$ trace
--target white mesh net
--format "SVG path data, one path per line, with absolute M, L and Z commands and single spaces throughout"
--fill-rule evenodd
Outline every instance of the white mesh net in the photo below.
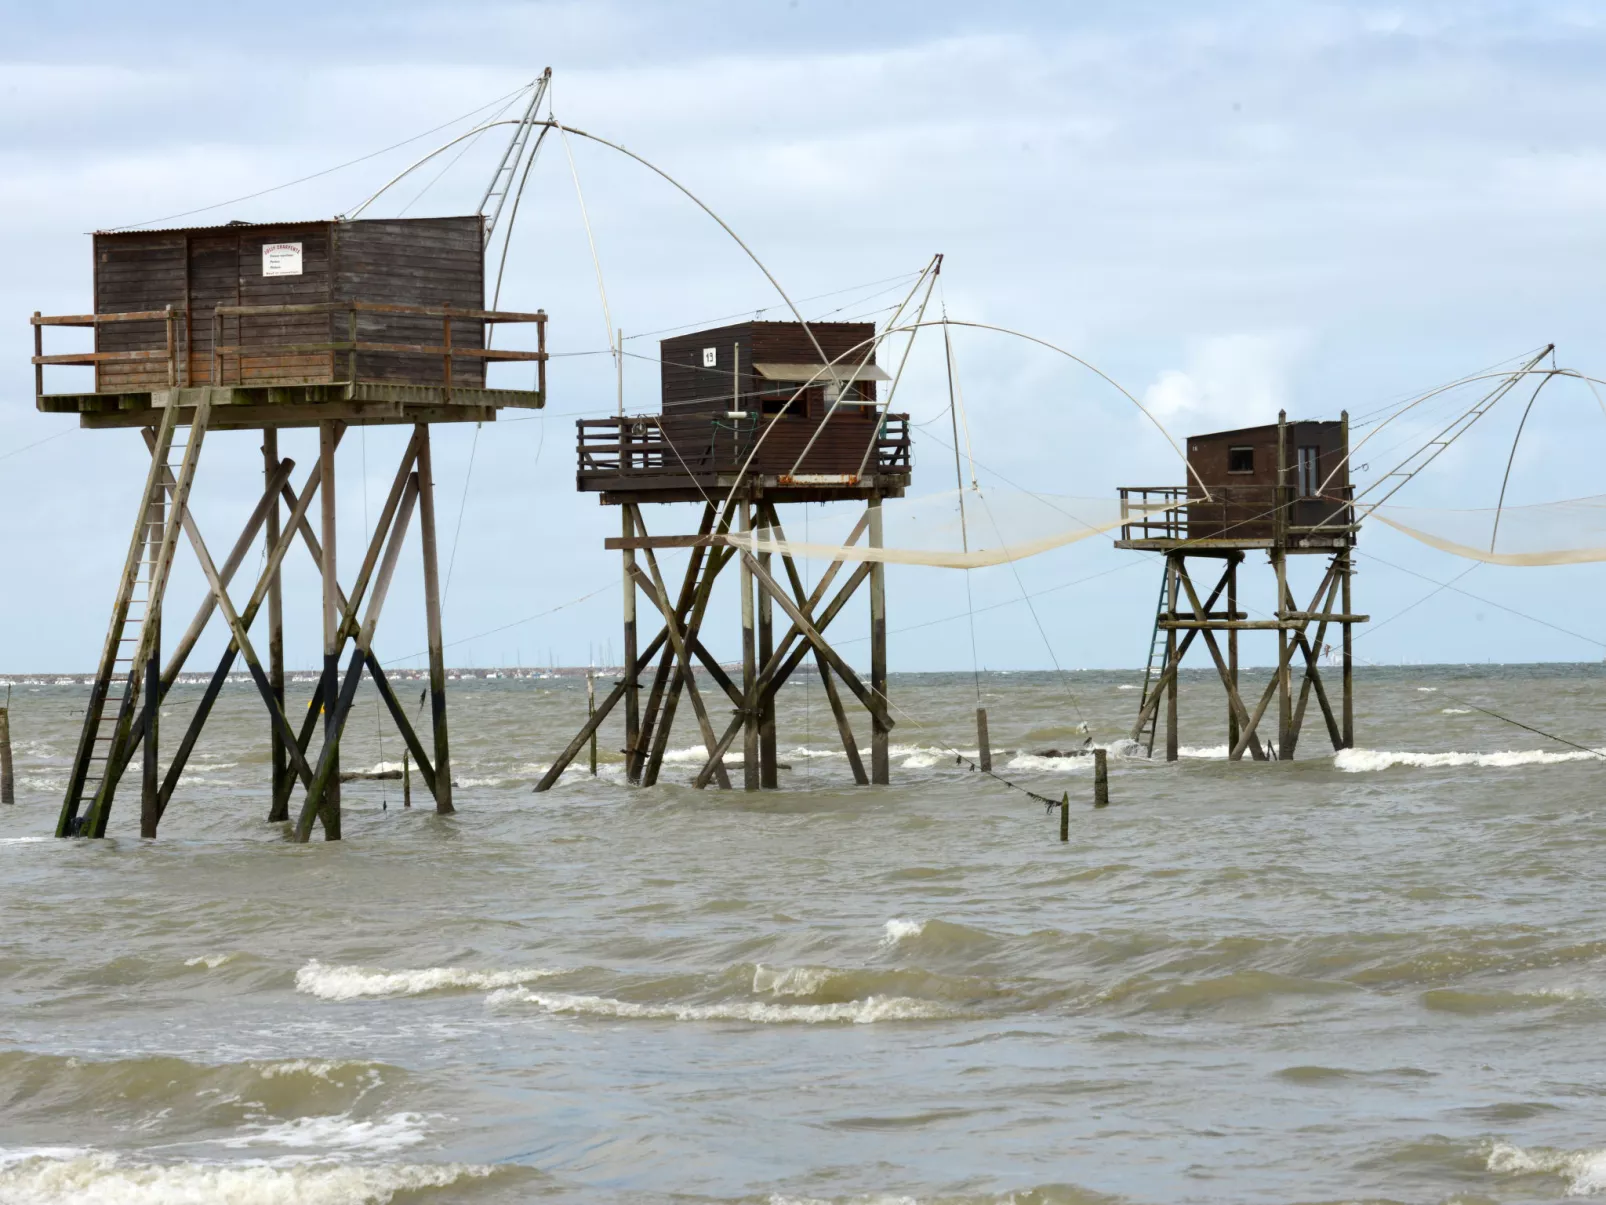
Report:
M 1606 495 L 1539 504 L 1467 510 L 1381 506 L 1368 515 L 1438 550 L 1486 563 L 1516 566 L 1539 566 L 1606 561 Z
M 795 523 L 790 530 L 766 528 L 724 537 L 727 543 L 754 551 L 814 560 L 894 563 L 953 568 L 980 568 L 1023 559 L 1109 531 L 1131 518 L 1163 512 L 1167 505 L 1123 504 L 1115 498 L 1091 498 L 972 488 L 884 502 L 883 506 L 883 548 L 868 547 L 860 531 L 865 513 L 862 504 L 810 513 L 806 537 Z

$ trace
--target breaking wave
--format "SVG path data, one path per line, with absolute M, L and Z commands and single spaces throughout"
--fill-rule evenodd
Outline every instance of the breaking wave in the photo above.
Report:
M 1334 755 L 1334 767 L 1343 772 L 1358 773 L 1384 770 L 1397 766 L 1424 768 L 1451 767 L 1471 767 L 1502 768 L 1579 761 L 1597 760 L 1606 756 L 1606 752 L 1571 751 L 1553 752 L 1538 750 L 1513 750 L 1487 753 L 1455 752 L 1426 753 L 1403 751 L 1383 751 L 1364 749 L 1345 749 Z
M 313 960 L 296 972 L 296 990 L 327 1000 L 349 1000 L 362 998 L 416 995 L 449 990 L 494 990 L 517 986 L 566 973 L 563 969 L 531 968 L 496 971 L 481 971 L 452 967 L 427 968 L 396 971 L 358 966 L 326 964 Z
M 778 1004 L 760 1001 L 727 1001 L 703 1004 L 683 1003 L 640 1003 L 602 996 L 540 993 L 522 987 L 493 992 L 486 1004 L 492 1008 L 529 1004 L 550 1014 L 625 1019 L 689 1021 L 728 1021 L 764 1024 L 868 1024 L 876 1022 L 934 1020 L 962 1015 L 951 1007 L 913 998 L 874 996 L 859 1000 L 822 1004 Z
M 1589 1195 L 1606 1190 L 1606 1150 L 1586 1150 L 1570 1152 L 1546 1148 L 1525 1149 L 1505 1142 L 1493 1142 L 1486 1151 L 1486 1166 L 1490 1172 L 1508 1174 L 1548 1174 L 1563 1177 L 1567 1180 L 1565 1191 L 1568 1195 Z
M 430 1190 L 445 1189 L 497 1173 L 492 1167 L 457 1164 L 379 1165 L 322 1163 L 252 1163 L 164 1162 L 87 1149 L 42 1148 L 0 1152 L 0 1199 L 11 1205 L 63 1205 L 68 1202 L 92 1202 L 96 1205 L 174 1205 L 178 1203 L 227 1202 L 256 1205 L 385 1205 L 405 1193 L 410 1200 Z

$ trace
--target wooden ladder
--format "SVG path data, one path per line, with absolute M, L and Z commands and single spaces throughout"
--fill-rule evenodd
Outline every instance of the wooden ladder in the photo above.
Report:
M 145 665 L 158 651 L 162 602 L 210 414 L 212 390 L 205 390 L 188 423 L 182 421 L 176 396 L 170 394 L 155 439 L 151 463 L 113 609 L 111 622 L 84 717 L 84 723 L 56 832 L 57 837 L 77 835 L 104 836 L 111 803 L 126 756 L 143 732 L 135 727 Z M 176 458 L 181 463 L 175 479 L 171 466 Z
M 1148 704 L 1151 685 L 1159 682 L 1165 668 L 1167 641 L 1167 632 L 1160 627 L 1161 618 L 1168 612 L 1168 576 L 1162 575 L 1143 688 L 1140 698 L 1140 710 Z M 1152 757 L 1158 722 L 1159 708 L 1155 707 L 1148 714 L 1145 728 L 1138 733 L 1138 741 L 1146 747 L 1146 755 Z

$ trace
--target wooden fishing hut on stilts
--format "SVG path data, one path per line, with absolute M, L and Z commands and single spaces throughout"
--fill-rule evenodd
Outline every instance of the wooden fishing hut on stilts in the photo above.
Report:
M 1193 436 L 1186 441 L 1187 483 L 1182 486 L 1120 488 L 1124 523 L 1116 547 L 1163 553 L 1165 561 L 1142 700 L 1131 738 L 1153 752 L 1160 712 L 1165 709 L 1165 760 L 1176 761 L 1179 747 L 1178 670 L 1195 637 L 1202 636 L 1224 686 L 1228 701 L 1227 742 L 1230 759 L 1293 759 L 1310 697 L 1314 693 L 1335 750 L 1354 746 L 1352 628 L 1370 617 L 1352 613 L 1352 550 L 1359 530 L 1349 478 L 1348 416 L 1337 422 L 1288 421 L 1284 412 L 1276 424 Z M 1239 633 L 1265 630 L 1278 633 L 1277 667 L 1251 712 L 1239 692 Z M 1254 619 L 1239 607 L 1239 570 L 1250 552 L 1265 552 L 1275 579 L 1273 619 Z M 1328 556 L 1326 569 L 1308 607 L 1300 609 L 1288 585 L 1288 556 Z M 1341 699 L 1336 715 L 1319 667 L 1329 625 L 1341 627 Z M 1201 598 L 1189 564 L 1202 560 L 1221 571 L 1207 597 Z M 1276 744 L 1263 744 L 1257 731 L 1274 695 L 1278 703 Z M 1303 666 L 1296 703 L 1292 687 L 1295 657 Z M 1169 505 L 1174 508 L 1140 514 L 1135 508 Z M 1217 633 L 1225 633 L 1225 654 L 1217 641 Z
M 855 781 L 862 785 L 889 782 L 885 563 L 859 562 L 828 602 L 826 596 L 845 562 L 834 561 L 810 591 L 791 556 L 781 555 L 785 585 L 772 576 L 772 556 L 750 537 L 759 528 L 783 540 L 782 507 L 800 503 L 862 501 L 866 508 L 846 542 L 882 546 L 882 501 L 902 496 L 912 476 L 908 417 L 879 409 L 875 386 L 890 379 L 874 362 L 875 324 L 752 321 L 661 341 L 661 413 L 579 421 L 577 488 L 621 509 L 621 535 L 605 542 L 623 555 L 624 675 L 535 788 L 549 790 L 615 707 L 624 705 L 626 777 L 631 784 L 652 785 L 659 776 L 682 695 L 695 713 L 707 756 L 694 784 L 730 786 L 723 759 L 740 735 L 744 786 L 748 791 L 778 786 L 775 695 L 807 655 L 814 657 Z M 742 632 L 742 680 L 734 681 L 703 643 L 703 622 L 716 579 L 733 560 L 737 564 Z M 825 639 L 825 631 L 864 582 L 869 581 L 871 652 L 868 685 Z M 651 535 L 644 515 L 647 504 L 702 502 L 702 520 L 696 535 Z M 838 687 L 839 679 L 871 716 L 871 754 L 868 774 Z M 689 563 L 673 596 L 655 554 L 663 549 L 690 549 Z M 735 712 L 721 734 L 698 680 L 698 666 Z M 637 622 L 638 594 L 662 624 L 657 634 L 641 648 Z M 778 607 L 792 625 L 777 643 L 774 611 Z
M 104 836 L 119 781 L 141 755 L 141 836 L 153 837 L 237 655 L 243 658 L 269 715 L 272 750 L 270 821 L 286 821 L 295 782 L 306 791 L 293 833 L 305 842 L 317 819 L 331 841 L 341 835 L 338 743 L 364 670 L 368 671 L 440 813 L 453 812 L 430 431 L 437 422 L 492 422 L 503 407 L 541 407 L 545 399 L 545 314 L 484 310 L 484 251 L 490 224 L 479 214 L 463 217 L 305 222 L 95 234 L 93 314 L 34 317 L 36 405 L 45 412 L 77 414 L 84 429 L 140 429 L 151 457 L 56 831 L 58 836 Z M 428 637 L 432 748 L 427 749 L 395 696 L 372 645 L 376 626 L 415 507 L 419 515 Z M 349 593 L 339 586 L 336 552 L 336 448 L 351 425 L 407 425 L 413 431 Z M 221 564 L 210 553 L 189 503 L 208 435 L 241 430 L 260 433 L 265 472 L 262 496 Z M 286 715 L 281 565 L 293 542 L 309 550 L 322 579 L 323 672 L 300 726 Z M 158 716 L 214 608 L 221 611 L 232 638 L 164 771 L 159 764 Z M 165 592 L 182 532 L 210 587 L 191 621 L 162 664 Z M 279 456 L 278 432 L 286 428 L 317 428 L 320 455 L 297 489 L 291 483 L 294 461 Z M 490 361 L 535 361 L 534 389 L 487 388 Z M 93 366 L 91 392 L 45 393 L 45 370 L 53 365 Z M 92 353 L 45 354 L 43 331 L 63 326 L 93 329 Z M 243 607 L 236 604 L 228 586 L 261 533 L 265 562 Z M 533 322 L 537 350 L 491 350 L 488 327 Z M 264 604 L 268 611 L 267 660 L 261 660 L 248 633 Z M 324 719 L 322 751 L 313 762 L 308 753 L 319 715 Z M 320 497 L 321 540 L 307 516 Z M 349 643 L 352 652 L 342 679 L 338 661 Z

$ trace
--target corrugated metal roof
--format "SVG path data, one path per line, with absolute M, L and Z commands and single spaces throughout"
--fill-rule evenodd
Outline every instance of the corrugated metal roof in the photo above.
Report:
M 292 227 L 325 226 L 336 223 L 345 224 L 393 222 L 416 222 L 471 219 L 483 220 L 483 214 L 439 215 L 433 217 L 401 218 L 346 219 L 339 217 L 307 218 L 268 222 L 234 221 L 211 225 L 199 225 L 175 227 L 145 226 L 134 228 L 113 228 L 94 231 L 94 236 L 130 236 L 154 234 L 181 234 L 280 229 Z

